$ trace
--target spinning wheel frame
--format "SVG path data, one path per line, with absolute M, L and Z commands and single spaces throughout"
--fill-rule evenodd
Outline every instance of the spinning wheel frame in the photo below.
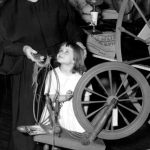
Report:
M 121 45 L 121 33 L 124 32 L 129 35 L 138 40 L 143 41 L 141 42 L 146 43 L 146 41 L 138 37 L 129 31 L 127 30 L 122 26 L 123 20 L 125 13 L 126 7 L 129 1 L 131 1 L 133 3 L 133 7 L 135 7 L 135 8 L 142 18 L 144 20 L 145 24 L 147 24 L 150 29 L 150 23 L 149 25 L 148 21 L 141 10 L 137 4 L 135 0 L 123 0 L 119 13 L 116 26 L 116 53 L 117 59 L 118 61 L 122 61 Z
M 107 105 L 111 98 L 112 97 L 117 97 L 117 102 L 116 106 L 121 108 L 122 106 L 123 101 L 121 101 L 117 95 L 113 96 L 113 94 L 110 94 L 105 100 L 105 96 L 101 93 L 101 91 L 102 90 L 96 91 L 88 89 L 87 85 L 92 84 L 94 78 L 97 80 L 96 87 L 97 90 L 100 85 L 101 79 L 96 79 L 97 78 L 98 78 L 106 72 L 110 75 L 109 78 L 112 82 L 111 76 L 111 74 L 113 78 L 113 72 L 119 73 L 122 77 L 122 82 L 119 82 L 119 85 L 123 84 L 124 80 L 131 81 L 129 84 L 133 87 L 136 85 L 138 86 L 140 95 L 140 96 L 135 98 L 133 94 L 133 99 L 131 98 L 126 98 L 126 104 L 129 99 L 131 106 L 135 106 L 134 98 L 135 100 L 137 99 L 137 103 L 140 107 L 139 110 L 132 109 L 132 107 L 126 108 L 128 105 L 124 108 L 129 115 L 134 115 L 136 116 L 131 119 L 134 119 L 129 121 L 127 117 L 125 117 L 125 112 L 124 115 L 122 111 L 120 108 L 119 113 L 120 115 L 126 123 L 125 122 L 125 126 L 119 126 L 116 128 L 112 128 L 110 124 L 111 120 L 110 118 L 106 123 L 105 128 L 109 123 L 110 127 L 107 129 L 103 129 L 98 135 L 99 138 L 106 139 L 119 139 L 127 136 L 130 135 L 139 129 L 143 124 L 147 118 L 149 113 L 149 108 L 150 104 L 149 101 L 150 93 L 150 89 L 148 83 L 143 75 L 137 70 L 131 66 L 122 63 L 116 62 L 108 62 L 110 63 L 106 63 L 100 64 L 92 68 L 86 73 L 83 76 L 77 86 L 75 90 L 73 104 L 74 111 L 77 118 L 79 122 L 85 130 L 91 133 L 93 132 L 95 127 L 94 127 L 93 123 L 94 121 L 98 122 L 97 118 L 103 113 L 105 109 L 104 105 L 100 108 L 93 108 L 98 109 L 86 114 L 83 106 L 84 106 L 85 102 L 87 104 L 89 109 L 93 102 L 95 101 L 84 102 L 83 100 L 84 94 L 82 94 L 86 91 L 90 92 L 94 95 L 98 95 L 99 99 L 101 97 L 96 104 L 99 107 L 100 105 L 99 104 L 103 102 Z M 90 120 L 89 117 L 91 114 L 96 112 L 96 110 L 98 115 L 94 116 L 93 120 Z M 125 89 L 126 90 L 122 93 L 130 92 Z M 132 85 L 131 85 L 133 81 L 136 84 Z M 119 93 L 118 91 L 114 94 Z M 118 86 L 118 90 L 120 90 L 119 88 Z M 137 94 L 136 92 L 135 97 Z M 139 97 L 140 100 L 138 100 Z M 123 76 L 121 75 L 124 74 Z M 120 121 L 119 119 L 118 122 Z

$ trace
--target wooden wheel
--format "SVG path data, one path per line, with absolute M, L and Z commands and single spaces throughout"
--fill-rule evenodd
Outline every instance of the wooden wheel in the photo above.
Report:
M 132 37 L 133 38 L 137 40 L 141 41 L 141 42 L 146 44 L 146 39 L 139 37 L 138 35 L 141 30 L 146 23 L 147 25 L 147 27 L 150 28 L 150 25 L 148 21 L 148 17 L 147 10 L 146 11 L 142 8 L 139 6 L 143 6 L 142 4 L 149 5 L 150 4 L 148 0 L 146 4 L 145 2 L 138 0 L 122 0 L 122 2 L 120 8 L 117 22 L 116 27 L 116 56 L 118 61 L 122 61 L 122 44 L 124 41 L 123 39 L 122 41 L 123 35 L 123 34 L 128 38 Z M 131 30 L 127 27 L 126 26 L 127 24 L 125 23 L 123 23 L 127 21 L 127 15 L 129 16 L 130 14 L 130 18 L 128 20 L 133 26 L 132 25 Z M 140 26 L 140 24 L 139 23 L 135 24 L 131 21 L 135 20 L 134 21 L 137 19 L 138 21 L 140 17 L 141 29 L 137 29 L 136 25 L 137 26 Z M 131 51 L 128 53 L 134 53 L 136 52 Z M 131 44 L 127 46 L 131 47 Z M 144 6 L 144 7 L 148 7 L 146 6 Z M 129 7 L 130 5 L 130 9 Z M 126 21 L 125 19 L 126 17 Z M 144 23 L 141 23 L 142 22 Z
M 84 129 L 88 132 L 93 132 L 96 124 L 99 122 L 98 118 L 103 114 L 106 108 L 112 101 L 113 99 L 117 100 L 115 106 L 109 115 L 108 115 L 102 131 L 98 135 L 98 137 L 104 139 L 119 139 L 127 136 L 133 133 L 141 127 L 147 118 L 148 116 L 150 105 L 149 96 L 150 98 L 150 89 L 148 83 L 143 75 L 137 70 L 131 66 L 124 64 L 120 62 L 106 62 L 108 63 L 103 63 L 96 66 L 87 71 L 83 76 L 77 85 L 74 93 L 73 106 L 75 114 L 79 122 Z M 113 114 L 114 110 L 117 110 L 116 116 Z M 91 96 L 89 100 L 86 99 L 88 95 Z

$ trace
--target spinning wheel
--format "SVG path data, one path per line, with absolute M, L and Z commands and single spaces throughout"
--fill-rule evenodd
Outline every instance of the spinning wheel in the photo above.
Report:
M 74 92 L 73 105 L 74 111 L 78 121 L 88 134 L 86 135 L 92 135 L 90 138 L 94 136 L 98 137 L 98 140 L 103 139 L 108 139 L 113 140 L 123 138 L 128 136 L 135 132 L 143 125 L 147 118 L 149 114 L 150 102 L 149 98 L 150 96 L 150 88 L 148 83 L 145 77 L 136 69 L 129 65 L 122 63 L 122 38 L 124 33 L 129 37 L 131 37 L 142 42 L 146 44 L 146 40 L 134 33 L 129 30 L 124 25 L 124 21 L 130 21 L 125 19 L 128 14 L 132 12 L 132 10 L 137 11 L 148 28 L 150 28 L 149 22 L 138 5 L 136 0 L 119 0 L 122 2 L 121 5 L 116 26 L 116 39 L 115 43 L 116 57 L 118 62 L 109 62 L 97 65 L 86 72 L 83 76 L 78 83 L 76 88 Z M 73 135 L 79 135 L 77 134 L 73 134 L 69 130 L 69 137 L 66 138 L 62 133 L 62 137 L 56 136 L 55 139 L 55 145 L 70 148 L 74 145 L 74 149 L 95 149 L 90 147 L 94 142 L 91 142 L 90 145 L 82 145 L 81 142 L 82 135 L 76 140 Z M 53 145 L 53 137 L 50 135 L 39 135 L 34 138 L 35 141 L 49 144 Z M 94 7 L 101 4 L 104 0 L 86 0 Z M 99 146 L 104 149 L 103 144 L 97 144 L 95 148 L 99 149 Z M 89 100 L 86 99 L 86 96 L 90 96 Z M 90 136 L 87 136 L 87 143 Z M 95 136 L 91 133 L 95 133 Z M 132 6 L 129 8 L 128 6 Z
M 106 110 L 107 106 L 111 104 L 114 100 L 116 101 L 111 112 L 107 116 L 107 118 L 104 124 L 103 129 L 98 135 L 99 138 L 106 139 L 119 139 L 127 136 L 133 133 L 141 127 L 147 118 L 148 116 L 150 104 L 149 102 L 150 92 L 148 83 L 144 77 L 140 72 L 129 65 L 117 62 L 108 62 L 106 63 L 100 64 L 92 68 L 86 73 L 83 76 L 78 84 L 74 94 L 73 109 L 74 107 L 75 114 L 79 122 L 84 128 L 87 131 L 91 133 L 94 131 L 96 125 L 99 123 L 101 116 L 105 115 L 104 112 Z M 85 101 L 84 98 L 86 95 L 86 93 L 90 93 L 90 101 Z M 116 117 L 113 114 L 114 109 L 118 110 Z
M 146 37 L 142 38 L 135 33 L 126 28 L 123 23 L 125 18 L 130 13 L 130 16 L 132 12 L 136 13 L 138 15 L 135 15 L 134 19 L 140 17 L 142 21 L 143 21 L 145 25 L 146 24 L 149 29 L 150 27 L 150 25 L 146 16 L 146 13 L 142 10 L 141 9 L 138 3 L 140 1 L 134 0 L 122 0 L 121 6 L 120 8 L 118 17 L 116 27 L 116 51 L 117 59 L 118 61 L 122 61 L 122 44 L 123 40 L 122 42 L 123 33 L 124 33 L 129 37 L 133 37 L 133 38 L 142 42 L 146 44 Z M 132 18 L 131 18 L 128 21 L 132 22 Z M 136 29 L 136 26 L 135 26 L 132 28 Z M 139 24 L 138 25 L 139 27 Z

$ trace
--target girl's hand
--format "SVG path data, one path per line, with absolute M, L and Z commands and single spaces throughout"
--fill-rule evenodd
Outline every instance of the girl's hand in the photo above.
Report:
M 27 57 L 29 59 L 34 62 L 38 63 L 44 61 L 44 56 L 41 56 L 36 53 L 38 52 L 33 49 L 31 49 L 33 48 L 27 45 L 23 47 L 23 51 L 24 53 Z M 38 57 L 37 58 L 37 56 L 38 56 Z
M 68 91 L 67 91 L 65 95 L 59 95 L 58 97 L 58 101 L 61 102 L 69 101 L 73 96 L 73 92 L 70 90 Z
M 66 93 L 66 100 L 70 100 L 73 96 L 73 92 L 70 90 L 69 89 Z

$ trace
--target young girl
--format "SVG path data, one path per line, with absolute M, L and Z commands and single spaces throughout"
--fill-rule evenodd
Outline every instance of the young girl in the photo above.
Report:
M 86 68 L 84 64 L 85 54 L 84 50 L 79 46 L 74 43 L 66 42 L 61 45 L 58 53 L 56 57 L 56 62 L 58 63 L 58 67 L 55 68 L 48 72 L 45 83 L 45 87 L 44 92 L 46 98 L 46 102 L 39 122 L 37 125 L 25 126 L 20 126 L 17 128 L 20 132 L 27 133 L 31 135 L 41 134 L 45 134 L 47 132 L 51 133 L 53 132 L 55 123 L 59 123 L 60 126 L 70 131 L 74 131 L 79 132 L 81 133 L 85 131 L 81 126 L 77 120 L 74 113 L 73 108 L 72 98 L 73 96 L 73 92 L 78 82 L 82 75 L 86 70 Z M 54 113 L 58 115 L 57 120 L 54 120 Z M 86 96 L 85 100 L 88 100 L 89 94 L 84 95 Z M 58 102 L 61 106 L 62 107 L 57 107 Z M 56 111 L 56 109 L 60 109 Z
M 73 103 L 72 94 L 78 82 L 82 75 L 86 70 L 86 68 L 84 64 L 84 52 L 82 48 L 76 44 L 74 43 L 64 42 L 61 46 L 59 51 L 56 57 L 56 59 L 59 65 L 53 70 L 48 73 L 45 84 L 45 90 L 44 94 L 49 96 L 52 103 L 57 99 L 61 104 L 61 105 L 58 116 L 58 121 L 61 127 L 71 131 L 74 131 L 82 133 L 84 130 L 79 123 L 76 118 L 73 109 Z M 48 109 L 46 104 L 42 114 L 44 116 L 48 116 Z

